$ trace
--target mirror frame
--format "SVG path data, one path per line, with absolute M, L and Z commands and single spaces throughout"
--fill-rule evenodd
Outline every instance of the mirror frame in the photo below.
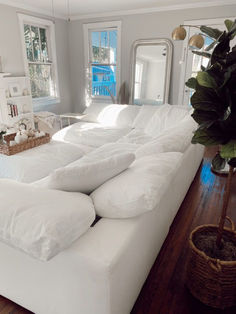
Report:
M 166 62 L 167 62 L 165 74 L 164 92 L 163 99 L 163 104 L 168 103 L 169 97 L 170 81 L 171 73 L 172 61 L 173 49 L 173 45 L 171 41 L 169 39 L 165 38 L 154 38 L 150 39 L 140 39 L 133 42 L 131 52 L 131 73 L 130 84 L 131 88 L 130 89 L 130 104 L 133 105 L 134 103 L 134 93 L 135 67 L 136 63 L 134 62 L 136 61 L 137 49 L 139 46 L 158 45 L 165 45 L 167 48 L 167 55 Z

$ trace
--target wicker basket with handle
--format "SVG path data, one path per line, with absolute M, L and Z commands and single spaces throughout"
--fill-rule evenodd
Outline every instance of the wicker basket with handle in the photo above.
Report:
M 0 145 L 0 153 L 3 154 L 10 156 L 35 147 L 48 143 L 50 140 L 50 135 L 46 133 L 45 136 L 40 137 L 28 138 L 25 142 L 11 146 L 10 145 L 10 141 L 13 141 L 16 135 L 16 133 L 11 133 L 13 134 L 6 135 L 5 134 L 4 139 L 6 143 Z
M 197 248 L 194 243 L 194 237 L 199 233 L 217 231 L 218 226 L 209 224 L 207 225 L 203 225 L 196 228 L 191 233 L 189 241 L 189 258 L 187 268 L 187 286 L 192 294 L 203 303 L 209 306 L 222 309 L 236 305 L 236 261 L 224 261 L 207 256 L 205 253 Z M 227 228 L 224 228 L 224 236 L 236 243 L 236 234 L 234 224 L 228 216 L 227 218 L 231 223 L 231 229 Z

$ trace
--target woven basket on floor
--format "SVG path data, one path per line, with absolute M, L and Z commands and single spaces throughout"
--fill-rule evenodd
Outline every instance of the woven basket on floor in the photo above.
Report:
M 203 303 L 209 306 L 222 309 L 236 305 L 236 261 L 223 261 L 209 257 L 202 251 L 196 248 L 193 242 L 194 236 L 202 231 L 216 231 L 219 227 L 216 225 L 203 225 L 194 229 L 190 235 L 189 244 L 190 249 L 187 270 L 187 286 L 192 294 Z M 233 222 L 231 220 L 232 227 L 231 229 L 227 228 L 224 229 L 224 235 L 236 243 L 236 234 Z
M 50 135 L 46 133 L 45 136 L 39 137 L 30 138 L 26 141 L 22 143 L 14 145 L 15 146 L 10 146 L 10 141 L 14 140 L 16 133 L 11 133 L 13 134 L 6 135 L 4 136 L 4 140 L 7 142 L 4 144 L 0 144 L 0 154 L 4 154 L 9 156 L 12 155 L 19 153 L 25 150 L 33 148 L 49 142 L 50 140 Z

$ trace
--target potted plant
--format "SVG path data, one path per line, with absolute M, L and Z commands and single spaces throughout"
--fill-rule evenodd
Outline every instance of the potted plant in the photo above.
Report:
M 209 58 L 209 62 L 206 68 L 202 67 L 195 78 L 190 78 L 186 84 L 189 87 L 194 89 L 195 91 L 191 98 L 191 103 L 194 110 L 192 116 L 199 126 L 192 139 L 193 144 L 199 143 L 206 146 L 218 145 L 220 149 L 212 161 L 213 168 L 217 170 L 224 168 L 225 164 L 228 163 L 229 169 L 226 186 L 224 193 L 222 210 L 219 225 L 203 225 L 193 230 L 190 236 L 190 255 L 187 267 L 187 285 L 194 296 L 207 305 L 219 308 L 225 308 L 236 304 L 236 234 L 233 223 L 227 215 L 227 210 L 232 179 L 236 165 L 236 46 L 231 47 L 232 41 L 236 34 L 236 21 L 225 20 L 227 31 L 223 32 L 215 29 L 204 26 L 200 28 L 202 32 L 213 39 L 213 43 L 202 52 L 194 51 L 192 52 L 203 56 Z M 224 227 L 226 219 L 230 220 L 232 224 L 232 229 Z

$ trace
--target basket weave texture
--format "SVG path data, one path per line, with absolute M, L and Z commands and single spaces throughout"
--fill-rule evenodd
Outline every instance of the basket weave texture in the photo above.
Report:
M 189 244 L 189 258 L 187 266 L 187 285 L 191 293 L 204 304 L 216 308 L 222 309 L 236 305 L 236 261 L 224 261 L 208 257 L 204 252 L 199 250 L 193 243 L 193 239 L 196 234 L 204 231 L 217 231 L 218 227 L 217 225 L 203 225 L 194 229 L 190 235 Z M 224 228 L 223 236 L 226 236 L 234 242 L 236 242 L 236 233 L 234 230 L 234 225 L 232 222 L 232 229 Z
M 30 138 L 26 141 L 22 143 L 11 146 L 10 145 L 10 141 L 13 141 L 15 137 L 16 133 L 11 133 L 13 134 L 5 135 L 4 137 L 4 141 L 5 139 L 6 143 L 0 145 L 0 153 L 3 154 L 10 156 L 21 152 L 47 143 L 50 142 L 50 135 L 46 133 L 45 136 L 39 137 Z

